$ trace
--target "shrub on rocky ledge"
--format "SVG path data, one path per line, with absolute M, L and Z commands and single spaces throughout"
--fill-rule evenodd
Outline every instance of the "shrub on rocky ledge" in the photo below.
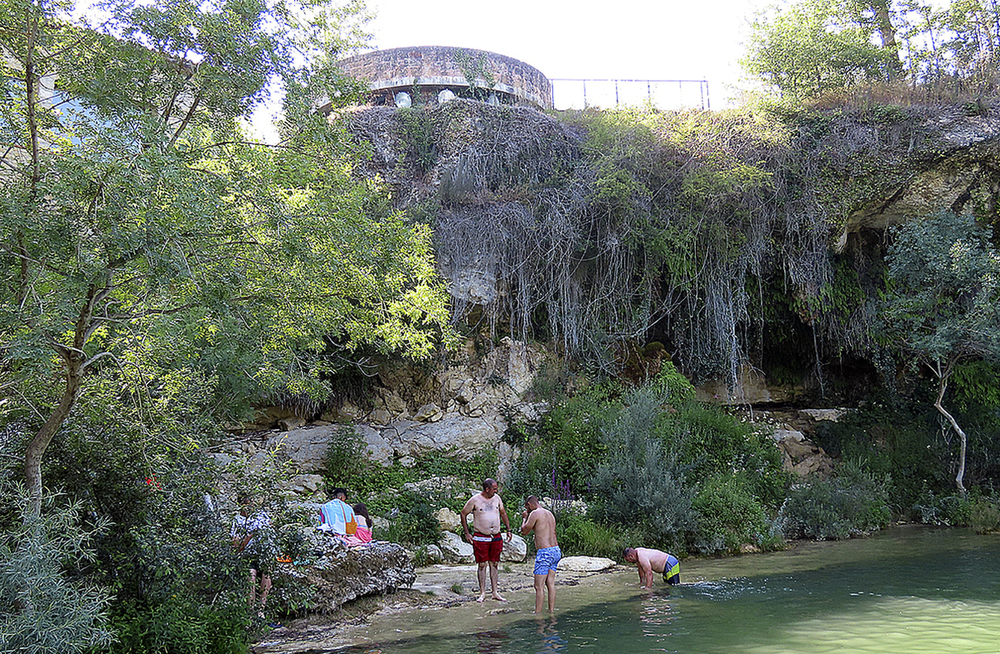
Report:
M 819 540 L 841 539 L 870 534 L 888 526 L 891 516 L 885 482 L 864 471 L 857 466 L 849 463 L 844 465 L 827 480 L 816 480 L 792 487 L 775 521 L 775 532 L 786 538 L 809 538 Z

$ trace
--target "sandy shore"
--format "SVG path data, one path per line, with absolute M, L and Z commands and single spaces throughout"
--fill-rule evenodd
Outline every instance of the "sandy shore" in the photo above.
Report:
M 389 595 L 362 598 L 331 614 L 314 616 L 290 622 L 284 627 L 271 632 L 252 649 L 259 654 L 294 653 L 329 650 L 355 645 L 383 645 L 429 634 L 439 635 L 479 630 L 533 617 L 534 603 L 532 563 L 501 564 L 499 585 L 506 602 L 493 601 L 487 592 L 486 602 L 478 603 L 477 567 L 473 565 L 437 565 L 417 569 L 417 578 L 412 588 Z M 604 572 L 558 572 L 556 613 L 590 603 L 639 592 L 635 568 L 618 565 Z

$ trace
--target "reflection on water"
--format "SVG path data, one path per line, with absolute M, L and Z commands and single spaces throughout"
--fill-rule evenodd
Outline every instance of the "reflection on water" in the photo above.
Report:
M 486 631 L 475 633 L 476 647 L 475 651 L 481 654 L 499 654 L 504 651 L 503 646 L 509 638 L 506 632 L 497 630 L 499 631 Z
M 537 619 L 537 633 L 541 638 L 541 643 L 540 648 L 536 651 L 540 654 L 559 651 L 566 649 L 568 644 L 566 640 L 561 637 L 557 628 L 558 619 L 554 617 L 546 619 Z
M 378 645 L 385 654 L 466 653 L 528 654 L 576 650 L 613 654 L 672 652 L 684 654 L 870 652 L 897 654 L 977 654 L 1000 651 L 1000 538 L 978 536 L 962 530 L 909 529 L 895 531 L 866 540 L 814 544 L 788 552 L 720 561 L 691 562 L 685 576 L 694 582 L 650 591 L 633 590 L 618 598 L 604 589 L 604 597 L 546 619 L 516 618 L 502 622 L 495 616 L 479 615 L 474 635 L 445 635 L 444 621 L 433 637 L 423 636 Z M 347 649 L 352 654 L 373 651 L 368 647 Z M 587 592 L 582 586 L 561 593 Z M 447 612 L 434 618 L 447 621 Z

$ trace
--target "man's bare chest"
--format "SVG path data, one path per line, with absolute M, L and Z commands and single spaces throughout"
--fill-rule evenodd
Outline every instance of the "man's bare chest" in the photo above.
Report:
M 497 513 L 499 510 L 499 502 L 495 500 L 481 500 L 475 504 L 474 509 L 477 513 L 484 514 L 488 514 Z

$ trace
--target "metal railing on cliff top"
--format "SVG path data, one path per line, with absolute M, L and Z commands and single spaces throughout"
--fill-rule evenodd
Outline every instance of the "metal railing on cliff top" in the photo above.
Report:
M 648 103 L 657 108 L 667 110 L 692 109 L 711 110 L 708 81 L 683 79 L 673 80 L 595 79 L 551 79 L 553 86 L 554 104 L 557 109 L 584 109 L 589 107 L 606 108 L 625 106 L 637 106 Z

